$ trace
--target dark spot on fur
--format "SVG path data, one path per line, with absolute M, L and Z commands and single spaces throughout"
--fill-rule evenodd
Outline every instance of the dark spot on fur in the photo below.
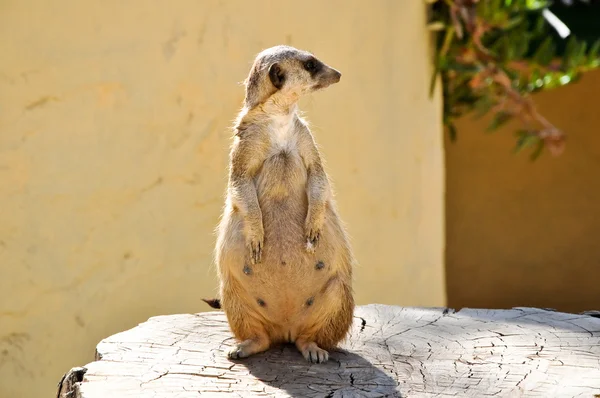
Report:
M 246 264 L 245 263 L 243 270 L 244 274 L 249 275 L 253 274 L 252 273 L 252 269 Z
M 308 306 L 311 306 L 314 302 L 314 297 L 309 298 L 306 302 L 307 307 Z
M 315 266 L 316 271 L 317 270 L 320 270 L 324 268 L 325 266 L 324 262 L 323 261 L 319 261 Z
M 266 305 L 266 304 L 262 299 L 258 298 L 257 301 L 258 305 L 262 307 L 265 307 Z
M 286 261 L 281 261 L 281 265 L 284 266 L 287 264 Z

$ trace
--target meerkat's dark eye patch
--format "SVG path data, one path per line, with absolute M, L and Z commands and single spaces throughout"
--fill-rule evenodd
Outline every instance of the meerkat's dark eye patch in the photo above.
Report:
M 278 89 L 282 88 L 285 81 L 285 74 L 283 70 L 278 63 L 273 63 L 269 68 L 269 76 L 270 80 L 274 86 Z
M 323 66 L 321 62 L 320 62 L 314 58 L 309 58 L 308 60 L 304 61 L 303 66 L 305 70 L 306 70 L 313 76 L 322 69 Z

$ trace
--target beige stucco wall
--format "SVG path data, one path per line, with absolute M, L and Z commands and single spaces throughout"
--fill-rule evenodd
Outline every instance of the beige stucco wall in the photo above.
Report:
M 407 305 L 443 305 L 445 301 L 443 270 L 443 162 L 439 100 L 430 102 L 426 94 L 430 73 L 423 1 L 291 1 L 267 2 L 231 1 L 9 0 L 0 2 L 0 346 L 0 397 L 49 397 L 63 371 L 92 360 L 95 344 L 103 337 L 131 327 L 155 314 L 207 311 L 200 298 L 215 294 L 217 283 L 211 264 L 214 235 L 225 187 L 230 127 L 243 98 L 242 82 L 254 55 L 265 47 L 284 42 L 311 50 L 344 73 L 340 84 L 301 102 L 323 151 L 337 194 L 340 210 L 351 234 L 360 267 L 356 272 L 356 295 L 359 303 L 379 302 Z
M 576 312 L 600 308 L 600 243 L 600 141 L 597 97 L 600 90 L 600 70 L 584 75 L 578 83 L 534 96 L 540 112 L 568 134 L 566 151 L 556 159 L 545 152 L 536 162 L 530 163 L 527 152 L 516 156 L 511 153 L 515 144 L 514 132 L 520 127 L 518 123 L 512 123 L 490 135 L 484 132 L 490 117 L 481 120 L 465 117 L 458 125 L 458 142 L 446 144 L 447 200 L 447 263 L 448 303 L 453 307 L 503 308 L 517 306 L 536 306 Z

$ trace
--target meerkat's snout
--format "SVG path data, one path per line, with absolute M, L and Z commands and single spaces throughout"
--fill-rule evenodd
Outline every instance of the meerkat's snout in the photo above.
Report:
M 325 66 L 325 69 L 322 74 L 314 88 L 317 89 L 325 88 L 331 85 L 339 82 L 341 78 L 341 73 L 337 70 L 331 67 Z
M 341 77 L 341 72 L 338 71 L 334 69 L 332 69 L 334 73 L 334 83 L 336 83 L 340 81 Z
M 315 58 L 311 56 L 308 60 L 304 62 L 304 69 L 309 73 L 315 83 L 311 86 L 313 90 L 317 90 L 325 88 L 331 85 L 339 82 L 341 78 L 341 73 L 337 70 L 329 66 Z

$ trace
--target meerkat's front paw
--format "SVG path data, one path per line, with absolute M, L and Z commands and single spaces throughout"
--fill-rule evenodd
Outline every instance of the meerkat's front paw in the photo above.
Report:
M 325 349 L 321 349 L 316 343 L 312 342 L 298 347 L 304 358 L 308 361 L 312 363 L 323 363 L 328 361 L 328 353 Z
M 263 247 L 263 240 L 261 239 L 252 239 L 247 243 L 250 254 L 250 257 L 252 264 L 256 264 L 261 262 L 262 251 Z
M 262 227 L 257 231 L 252 231 L 247 234 L 246 245 L 250 255 L 250 259 L 253 265 L 261 262 L 262 252 L 264 245 L 264 233 Z
M 314 226 L 312 227 L 307 227 L 306 231 L 306 250 L 310 253 L 314 253 L 315 251 L 320 238 L 321 233 L 321 229 L 318 227 Z

